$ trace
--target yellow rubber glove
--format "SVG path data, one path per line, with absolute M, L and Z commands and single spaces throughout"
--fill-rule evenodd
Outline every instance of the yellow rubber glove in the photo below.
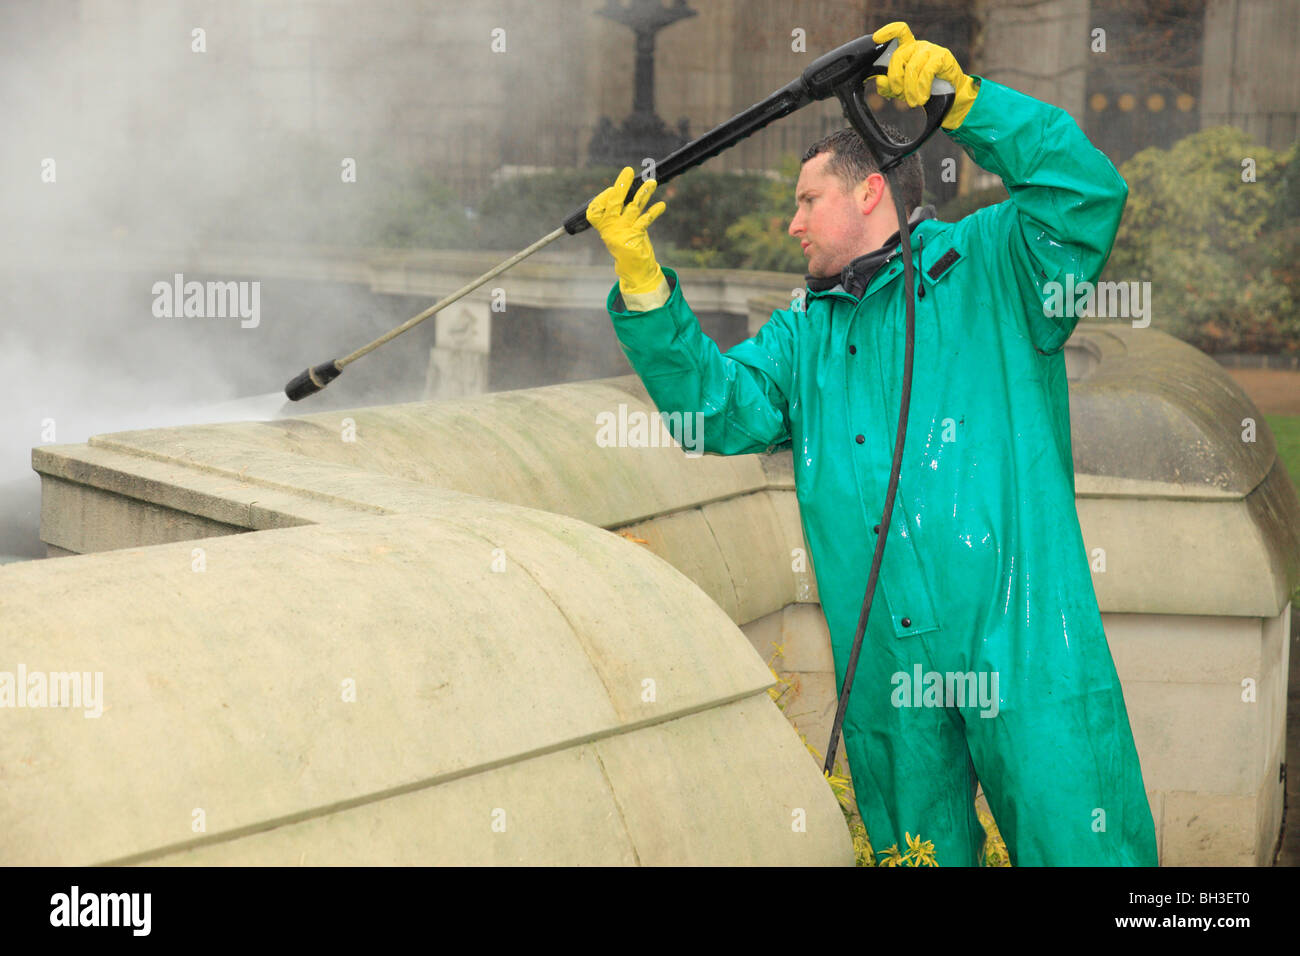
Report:
M 612 186 L 601 193 L 589 204 L 586 214 L 588 221 L 599 233 L 614 261 L 621 291 L 629 310 L 642 311 L 627 297 L 646 295 L 667 287 L 666 279 L 656 260 L 646 229 L 667 207 L 662 200 L 643 213 L 644 207 L 657 186 L 656 180 L 646 180 L 625 207 L 622 201 L 634 178 L 633 168 L 625 167 Z
M 877 76 L 877 92 L 883 97 L 895 98 L 904 97 L 910 107 L 920 106 L 929 99 L 932 80 L 938 77 L 951 83 L 955 91 L 954 101 L 941 123 L 945 130 L 954 130 L 960 126 L 973 104 L 979 88 L 961 69 L 954 56 L 948 49 L 929 42 L 915 40 L 906 22 L 896 21 L 881 28 L 872 35 L 873 42 L 880 44 L 898 38 L 899 44 L 889 61 L 887 75 Z

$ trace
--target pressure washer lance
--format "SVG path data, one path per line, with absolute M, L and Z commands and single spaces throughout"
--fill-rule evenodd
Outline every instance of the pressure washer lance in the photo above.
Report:
M 953 98 L 933 94 L 925 106 L 927 121 L 925 130 L 913 143 L 895 143 L 883 132 L 865 104 L 863 85 L 869 78 L 886 73 L 898 40 L 878 45 L 867 35 L 851 41 L 817 59 L 794 81 L 655 164 L 646 179 L 653 178 L 661 184 L 702 163 L 769 124 L 813 102 L 837 96 L 852 124 L 873 148 L 877 156 L 897 163 L 919 147 L 938 127 Z M 285 385 L 285 395 L 295 402 L 322 390 L 342 373 L 346 366 L 427 319 L 565 234 L 574 235 L 589 228 L 585 203 L 571 214 L 562 226 L 382 336 L 343 357 L 308 368 Z M 629 186 L 624 204 L 638 186 L 635 179 Z
M 348 365 L 450 305 L 493 278 L 567 233 L 565 227 L 561 227 L 501 263 L 489 271 L 427 309 L 381 336 L 344 357 L 309 368 L 293 378 L 285 387 L 285 394 L 291 400 L 296 401 L 320 391 L 341 374 L 342 370 Z

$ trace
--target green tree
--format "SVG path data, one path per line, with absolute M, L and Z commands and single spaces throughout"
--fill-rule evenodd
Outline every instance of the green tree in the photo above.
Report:
M 1152 324 L 1207 351 L 1300 349 L 1300 317 L 1296 317 L 1295 215 L 1278 212 L 1279 204 L 1295 203 L 1295 146 L 1283 154 L 1253 143 L 1244 132 L 1232 127 L 1216 127 L 1188 136 L 1169 149 L 1149 148 L 1134 156 L 1119 169 L 1131 192 L 1104 278 L 1112 282 L 1151 281 Z
M 738 218 L 726 231 L 726 239 L 736 259 L 735 267 L 803 274 L 806 270 L 806 262 L 798 242 L 786 232 L 796 209 L 795 194 L 800 165 L 798 158 L 790 154 L 780 163 L 779 177 L 764 184 L 754 208 Z

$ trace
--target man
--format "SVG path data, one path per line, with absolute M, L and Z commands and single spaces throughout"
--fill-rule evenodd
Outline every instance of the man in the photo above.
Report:
M 947 49 L 915 41 L 905 24 L 895 22 L 873 34 L 875 42 L 900 41 L 878 92 L 923 104 L 935 75 L 951 81 L 958 95 L 942 126 L 979 165 L 1001 176 L 1012 198 L 949 224 L 916 213 L 909 219 L 917 281 L 914 376 L 906 444 L 891 527 L 879 528 L 897 425 L 905 341 L 905 308 L 898 224 L 889 184 L 851 135 L 836 135 L 808 150 L 797 184 L 797 211 L 790 227 L 810 260 L 806 305 L 776 312 L 757 334 L 723 354 L 701 331 L 673 271 L 657 266 L 646 230 L 666 205 L 642 212 L 656 183 L 647 181 L 623 209 L 630 168 L 587 211 L 614 258 L 619 278 L 606 303 L 623 349 L 661 412 L 701 412 L 706 453 L 745 454 L 792 445 L 797 494 L 841 685 L 878 533 L 890 535 L 842 734 L 859 807 L 873 846 L 903 845 L 905 832 L 933 840 L 939 865 L 977 865 L 985 837 L 972 803 L 979 779 L 1015 865 L 1156 865 L 1155 830 L 1122 695 L 1100 618 L 1075 507 L 1064 346 L 1077 320 L 1046 310 L 1047 283 L 1097 279 L 1110 252 L 1127 194 L 1127 184 L 1066 113 L 983 78 L 966 76 Z M 920 203 L 919 179 L 909 190 L 909 205 Z

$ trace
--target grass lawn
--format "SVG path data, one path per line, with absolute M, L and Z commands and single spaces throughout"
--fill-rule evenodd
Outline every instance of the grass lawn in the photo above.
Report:
M 1278 452 L 1288 470 L 1294 485 L 1300 490 L 1300 416 L 1265 415 L 1265 420 L 1274 437 Z M 1294 603 L 1300 604 L 1300 588 L 1291 596 Z
M 1265 420 L 1274 437 L 1279 454 L 1287 468 L 1294 484 L 1300 489 L 1300 416 L 1265 415 Z

